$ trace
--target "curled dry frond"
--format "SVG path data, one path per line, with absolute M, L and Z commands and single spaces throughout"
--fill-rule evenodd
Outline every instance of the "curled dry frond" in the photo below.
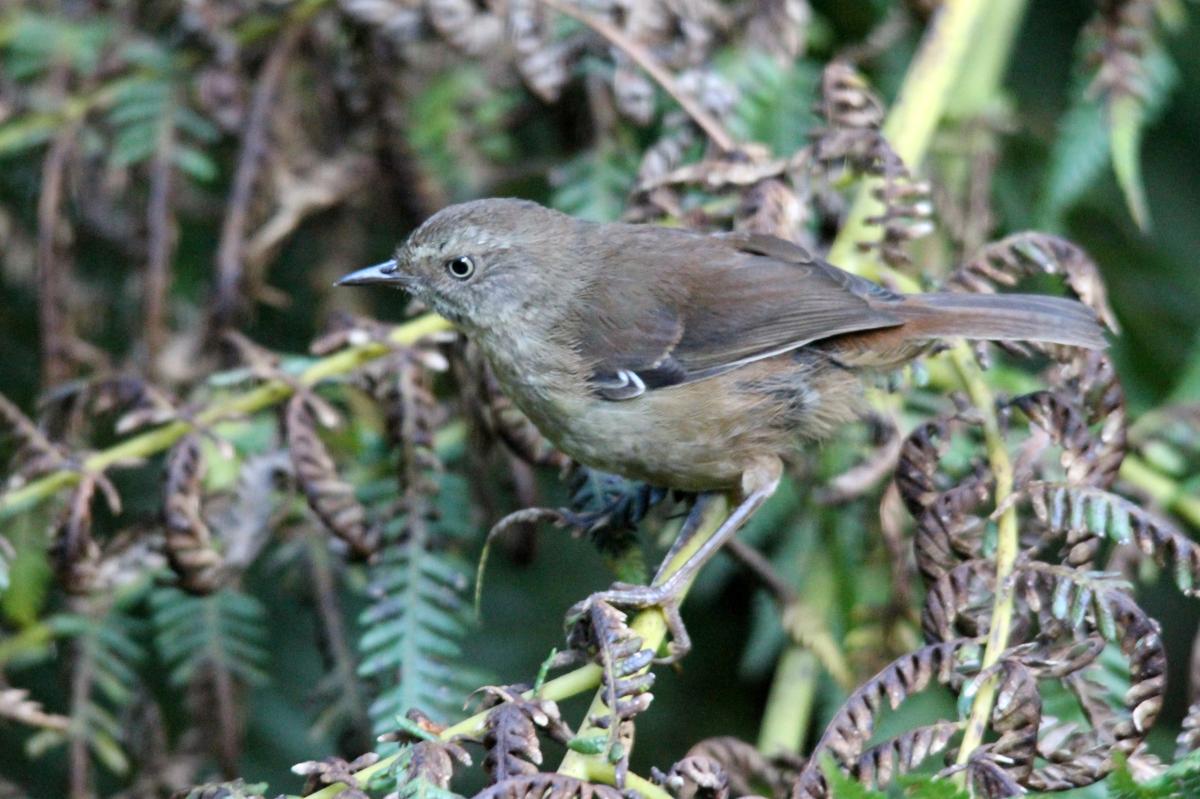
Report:
M 653 698 L 651 691 L 656 676 L 648 669 L 654 658 L 654 651 L 643 647 L 643 642 L 626 623 L 626 615 L 604 601 L 591 602 L 588 614 L 573 631 L 573 637 L 582 633 L 586 638 L 575 647 L 594 650 L 602 669 L 602 690 L 608 715 L 591 718 L 592 723 L 609 730 L 611 739 L 615 743 L 620 723 L 630 720 L 648 708 Z
M 828 64 L 822 72 L 818 112 L 827 126 L 818 132 L 814 145 L 814 159 L 820 163 L 847 162 L 868 165 L 893 156 L 879 134 L 885 115 L 884 105 L 860 73 L 848 62 L 835 60 Z
M 930 756 L 944 751 L 953 737 L 961 728 L 960 723 L 945 721 L 911 729 L 883 743 L 869 749 L 859 756 L 851 771 L 862 784 L 871 787 L 884 787 L 891 784 L 895 778 L 916 768 Z
M 939 574 L 929 586 L 922 610 L 922 629 L 926 640 L 932 642 L 945 642 L 964 637 L 971 638 L 986 635 L 988 631 L 995 580 L 995 566 L 988 560 L 976 559 L 967 561 Z
M 514 777 L 537 773 L 542 760 L 538 729 L 546 730 L 556 741 L 564 742 L 571 737 L 570 730 L 562 719 L 557 704 L 550 700 L 526 699 L 515 689 L 493 686 L 489 686 L 480 690 L 498 703 L 487 713 L 483 743 L 487 751 L 483 765 L 492 784 Z
M 1104 324 L 1115 332 L 1118 328 L 1115 315 L 1108 302 L 1106 288 L 1096 264 L 1081 247 L 1061 237 L 1039 232 L 1021 232 L 985 245 L 975 256 L 952 273 L 944 283 L 949 288 L 984 293 L 995 293 L 997 286 L 1011 287 L 1023 279 L 1038 274 L 1062 275 L 1070 289 L 1086 304 L 1093 309 Z
M 1124 590 L 1109 590 L 1104 601 L 1113 620 L 1121 651 L 1129 663 L 1130 685 L 1123 698 L 1123 712 L 1092 719 L 1094 729 L 1071 737 L 1066 745 L 1054 752 L 1043 753 L 1050 764 L 1034 770 L 1025 784 L 1033 790 L 1058 790 L 1089 785 L 1105 777 L 1115 765 L 1114 758 L 1117 754 L 1129 755 L 1138 750 L 1161 710 L 1165 689 L 1166 656 L 1159 625 L 1145 614 Z M 1084 683 L 1077 680 L 1066 683 L 1077 692 Z M 1081 699 L 1086 713 L 1092 704 Z
M 980 556 L 986 519 L 974 512 L 991 496 L 991 477 L 986 471 L 976 471 L 964 478 L 963 482 L 945 491 L 915 517 L 916 526 L 914 545 L 917 567 L 927 581 L 934 580 L 940 575 L 962 563 Z
M 1147 69 L 1144 58 L 1155 42 L 1157 3 L 1152 0 L 1103 0 L 1099 12 L 1089 25 L 1087 32 L 1095 41 L 1090 59 L 1097 69 L 1088 93 L 1101 96 L 1108 102 L 1121 95 L 1141 98 L 1146 90 Z
M 949 447 L 950 423 L 941 417 L 916 427 L 904 441 L 898 458 L 894 479 L 909 512 L 915 516 L 930 506 L 941 494 L 943 486 L 939 484 L 940 468 L 939 461 Z
M 933 682 L 948 683 L 960 676 L 960 670 L 977 663 L 982 651 L 976 640 L 956 639 L 927 646 L 899 658 L 853 692 L 830 722 L 792 788 L 792 799 L 824 799 L 828 794 L 828 787 L 820 765 L 825 756 L 831 756 L 842 769 L 852 769 L 857 763 L 874 731 L 876 720 L 885 702 L 894 709 L 910 696 L 923 690 Z
M 928 583 L 963 562 L 980 556 L 986 520 L 975 512 L 991 497 L 993 480 L 989 470 L 981 463 L 975 463 L 965 475 L 954 479 L 944 471 L 941 461 L 949 449 L 952 437 L 962 429 L 964 422 L 941 417 L 914 429 L 900 446 L 894 479 L 900 495 L 916 522 L 914 544 L 917 566 Z
M 165 553 L 181 588 L 193 594 L 208 594 L 218 589 L 224 580 L 223 558 L 214 545 L 211 533 L 202 513 L 202 496 L 205 465 L 199 436 L 193 434 L 184 437 L 172 448 L 167 458 L 164 492 Z
M 769 760 L 753 745 L 731 736 L 720 736 L 701 740 L 688 750 L 687 757 L 705 758 L 719 764 L 729 779 L 729 788 L 736 797 L 754 794 L 760 784 L 771 788 L 771 795 L 780 795 L 784 790 L 788 776 L 780 766 Z
M 662 776 L 662 784 L 669 789 L 677 799 L 729 799 L 731 781 L 721 762 L 714 758 L 703 755 L 689 755 L 674 764 L 668 773 Z
M 475 795 L 474 799 L 624 799 L 622 792 L 611 786 L 595 784 L 557 773 L 538 773 L 525 776 L 514 777 L 495 784 Z
M 1107 486 L 1115 477 L 1124 453 L 1121 446 L 1114 447 L 1112 441 L 1106 441 L 1092 432 L 1085 418 L 1076 405 L 1059 392 L 1041 391 L 1015 398 L 1011 403 L 1023 412 L 1033 424 L 1045 431 L 1062 450 L 1060 462 L 1069 484 Z
M 1188 754 L 1200 748 L 1200 700 L 1190 705 L 1181 725 L 1181 729 L 1176 739 L 1176 746 L 1175 755 L 1177 761 Z
M 876 250 L 888 265 L 901 266 L 910 263 L 905 247 L 909 242 L 933 232 L 933 206 L 931 184 L 916 179 L 884 137 L 881 129 L 884 116 L 883 103 L 853 66 L 846 61 L 835 60 L 826 67 L 822 75 L 819 111 L 827 126 L 816 133 L 813 146 L 813 162 L 827 171 L 844 165 L 857 172 L 882 178 L 882 183 L 871 189 L 883 210 L 866 220 L 867 224 L 882 227 L 882 236 L 878 241 L 858 242 L 858 248 L 865 251 Z
M 0 392 L 0 423 L 7 427 L 16 442 L 16 455 L 13 461 L 15 468 L 10 469 L 10 482 L 20 478 L 27 479 L 59 467 L 66 462 L 66 456 L 62 450 L 45 436 L 35 423 L 31 420 L 13 403 Z
M 516 55 L 516 69 L 526 84 L 538 97 L 547 102 L 556 101 L 569 78 L 568 49 L 565 43 L 550 41 L 545 9 L 540 0 L 509 0 L 507 11 L 507 27 Z
M 1095 462 L 1087 474 L 1099 487 L 1108 488 L 1115 479 L 1128 447 L 1129 427 L 1123 389 L 1111 358 L 1102 351 L 1076 350 L 1071 358 L 1056 363 L 1049 373 L 1049 380 L 1057 392 L 1079 403 L 1080 411 L 1088 425 L 1099 426 L 1093 434 L 1094 440 L 1087 448 L 1088 456 Z
M 991 718 L 991 727 L 1000 737 L 984 747 L 991 758 L 1002 765 L 1008 777 L 1019 783 L 1024 783 L 1030 778 L 1037 753 L 1038 734 L 1042 711 L 1042 701 L 1034 674 L 1018 660 L 1006 658 L 993 667 L 999 681 Z
M 1069 537 L 1083 530 L 1111 539 L 1120 544 L 1133 543 L 1146 557 L 1150 557 L 1163 566 L 1173 564 L 1175 583 L 1190 596 L 1200 596 L 1200 546 L 1167 520 L 1120 496 L 1095 487 L 1036 481 L 1030 483 L 1019 492 L 1018 497 L 1027 497 L 1037 518 L 1046 526 L 1050 534 Z
M 341 799 L 367 799 L 368 795 L 359 782 L 356 772 L 373 764 L 379 760 L 379 754 L 371 752 L 360 756 L 351 762 L 339 757 L 329 757 L 319 760 L 301 762 L 292 767 L 292 772 L 307 778 L 301 795 L 309 794 L 324 786 L 342 784 L 346 786 L 338 794 Z
M 380 740 L 404 740 L 408 744 L 401 752 L 400 766 L 403 776 L 397 783 L 395 791 L 385 795 L 384 799 L 411 799 L 421 797 L 453 797 L 449 791 L 450 780 L 454 779 L 455 764 L 470 765 L 470 756 L 456 740 L 425 739 L 413 741 L 406 732 L 385 734 Z M 419 726 L 426 726 L 427 719 L 417 711 L 409 711 L 410 720 L 415 715 L 419 720 Z
M 335 463 L 317 431 L 317 419 L 306 396 L 297 393 L 288 401 L 285 414 L 285 433 L 296 477 L 310 507 L 328 530 L 346 543 L 352 556 L 365 559 L 374 553 L 378 546 L 378 536 L 368 523 L 366 511 L 355 495 L 353 487 L 338 475 Z
M 504 27 L 503 20 L 489 9 L 482 8 L 473 0 L 425 0 L 425 8 L 428 20 L 434 30 L 452 46 L 470 56 L 481 56 L 501 42 Z
M 67 593 L 84 594 L 91 590 L 95 583 L 100 565 L 101 549 L 92 536 L 92 503 L 97 487 L 101 489 L 111 513 L 118 514 L 121 508 L 120 500 L 115 488 L 103 475 L 95 473 L 84 473 L 79 483 L 72 492 L 67 504 L 56 523 L 50 553 L 56 576 Z

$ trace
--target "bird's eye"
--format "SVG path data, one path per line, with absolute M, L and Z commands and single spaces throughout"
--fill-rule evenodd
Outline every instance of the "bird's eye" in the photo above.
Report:
M 460 256 L 449 260 L 445 263 L 445 267 L 448 273 L 453 277 L 459 280 L 467 280 L 475 273 L 475 264 L 472 258 L 468 256 Z

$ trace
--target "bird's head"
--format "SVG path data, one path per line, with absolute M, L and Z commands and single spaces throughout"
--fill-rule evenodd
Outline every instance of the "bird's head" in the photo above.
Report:
M 468 330 L 494 327 L 515 321 L 519 315 L 532 311 L 562 288 L 556 274 L 563 259 L 554 256 L 563 246 L 570 247 L 568 236 L 575 219 L 525 200 L 496 198 L 469 202 L 445 208 L 426 220 L 397 250 L 393 259 L 346 275 L 336 285 L 387 285 L 408 291 L 442 315 Z

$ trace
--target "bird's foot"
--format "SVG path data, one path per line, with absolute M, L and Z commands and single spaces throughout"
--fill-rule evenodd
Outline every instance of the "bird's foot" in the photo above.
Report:
M 571 607 L 567 614 L 565 622 L 569 641 L 588 641 L 596 638 L 588 627 L 591 623 L 592 609 L 597 602 L 603 602 L 623 610 L 641 610 L 656 608 L 662 611 L 670 636 L 665 656 L 655 658 L 654 662 L 661 664 L 673 664 L 683 658 L 691 650 L 691 640 L 680 614 L 681 592 L 676 586 L 646 586 L 618 582 L 613 584 L 608 590 L 597 592 Z

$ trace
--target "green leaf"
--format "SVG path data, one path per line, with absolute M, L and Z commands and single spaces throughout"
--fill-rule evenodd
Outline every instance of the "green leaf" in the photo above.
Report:
M 184 144 L 177 144 L 173 152 L 173 160 L 176 166 L 187 175 L 200 182 L 210 182 L 218 176 L 218 167 L 215 161 L 204 152 Z

